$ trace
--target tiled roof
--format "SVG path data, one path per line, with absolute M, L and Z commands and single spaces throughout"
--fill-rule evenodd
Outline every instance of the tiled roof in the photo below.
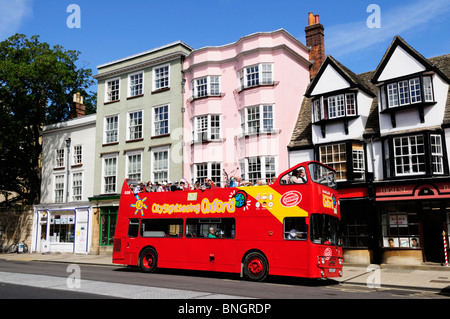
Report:
M 379 134 L 379 117 L 378 108 L 377 87 L 371 81 L 380 69 L 382 63 L 381 61 L 376 70 L 359 74 L 355 74 L 332 57 L 328 55 L 321 68 L 322 70 L 325 66 L 327 59 L 329 59 L 328 63 L 332 62 L 349 80 L 359 88 L 374 96 L 363 136 L 375 136 Z M 303 101 L 298 119 L 294 129 L 290 143 L 288 146 L 291 149 L 312 148 L 311 98 L 308 97 L 312 90 L 312 86 L 319 80 L 314 78 L 308 87 Z M 401 38 L 396 37 L 384 56 L 382 62 L 386 58 L 394 43 L 397 42 L 407 46 L 410 52 L 413 52 L 427 67 L 432 69 L 447 82 L 449 82 L 450 76 L 450 54 L 435 57 L 427 59 L 420 55 Z M 449 86 L 443 123 L 443 127 L 450 127 L 450 86 Z M 317 73 L 320 77 L 321 72 Z

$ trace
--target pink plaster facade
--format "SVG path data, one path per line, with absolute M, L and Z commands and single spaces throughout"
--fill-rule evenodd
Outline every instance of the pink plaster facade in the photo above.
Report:
M 184 146 L 183 150 L 184 170 L 184 177 L 190 182 L 207 177 L 223 184 L 225 180 L 223 170 L 230 174 L 254 182 L 258 179 L 266 181 L 271 175 L 277 175 L 289 167 L 287 147 L 300 110 L 301 102 L 310 78 L 309 71 L 308 48 L 283 29 L 272 32 L 258 33 L 246 36 L 234 43 L 218 47 L 207 47 L 193 51 L 184 61 L 185 84 L 183 121 L 184 125 Z

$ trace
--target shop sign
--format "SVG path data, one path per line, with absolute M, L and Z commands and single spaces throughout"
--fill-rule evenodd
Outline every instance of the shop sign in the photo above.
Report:
M 390 226 L 405 227 L 407 227 L 408 223 L 406 214 L 398 214 L 396 215 L 390 215 L 389 218 L 389 222 Z
M 350 189 L 340 189 L 339 192 L 339 197 L 340 199 L 351 198 L 358 198 L 367 197 L 368 195 L 368 189 L 366 188 L 352 188 Z

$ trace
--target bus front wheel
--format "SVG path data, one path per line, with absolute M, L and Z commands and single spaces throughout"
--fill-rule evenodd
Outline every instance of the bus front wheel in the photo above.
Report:
M 261 253 L 255 252 L 251 252 L 253 253 L 248 254 L 244 262 L 244 267 L 243 271 L 246 279 L 254 281 L 263 281 L 267 277 L 268 273 L 268 263 L 265 257 Z
M 154 248 L 147 248 L 142 251 L 142 252 L 140 256 L 140 263 L 141 269 L 145 272 L 153 272 L 156 270 L 157 264 L 157 254 Z

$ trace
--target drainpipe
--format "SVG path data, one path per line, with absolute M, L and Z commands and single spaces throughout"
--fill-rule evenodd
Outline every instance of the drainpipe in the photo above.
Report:
M 181 113 L 182 111 L 181 118 L 182 116 L 181 123 L 182 133 L 181 150 L 182 162 L 181 160 L 182 165 L 181 169 L 182 175 L 181 173 L 181 178 L 185 178 L 184 173 L 184 149 L 185 145 L 184 138 L 184 120 L 185 112 L 184 103 L 185 83 L 186 82 L 184 70 L 183 71 L 185 56 L 181 54 L 181 73 L 182 77 L 181 84 L 181 93 L 182 98 L 181 105 Z
M 69 184 L 70 166 L 70 154 L 71 138 L 69 138 L 66 140 L 67 154 L 67 160 L 66 158 L 67 165 L 66 188 L 66 198 L 65 202 L 68 203 L 69 201 Z

